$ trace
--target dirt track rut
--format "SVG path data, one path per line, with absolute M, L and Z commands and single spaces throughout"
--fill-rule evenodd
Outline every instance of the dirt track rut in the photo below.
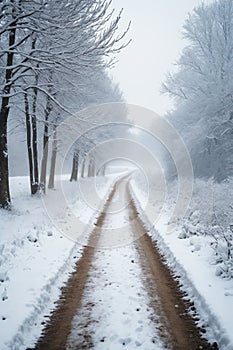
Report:
M 156 333 L 160 337 L 164 349 L 184 350 L 211 349 L 217 349 L 217 345 L 210 345 L 203 337 L 204 330 L 197 329 L 194 319 L 188 314 L 188 309 L 193 307 L 192 303 L 184 300 L 184 295 L 180 290 L 178 283 L 169 270 L 159 253 L 156 245 L 147 234 L 143 225 L 138 216 L 137 211 L 130 197 L 127 181 L 125 179 L 117 182 L 110 196 L 90 238 L 89 244 L 84 250 L 82 258 L 77 262 L 75 272 L 71 275 L 67 284 L 62 290 L 62 294 L 56 308 L 48 322 L 41 337 L 36 345 L 35 349 L 40 350 L 90 349 L 95 348 L 96 344 L 90 329 L 95 329 L 101 321 L 95 319 L 92 313 L 95 306 L 91 299 L 84 299 L 88 289 L 93 288 L 93 270 L 95 277 L 94 281 L 98 285 L 98 273 L 96 265 L 97 257 L 101 250 L 108 247 L 109 231 L 105 238 L 104 228 L 110 220 L 109 208 L 113 206 L 117 207 L 117 202 L 126 203 L 124 217 L 124 222 L 127 221 L 130 233 L 131 244 L 137 255 L 135 262 L 140 267 L 142 284 L 147 291 L 150 309 L 154 311 L 150 317 L 150 322 Z M 74 326 L 73 319 L 83 312 L 87 314 L 79 324 L 77 343 L 72 337 L 72 345 L 68 340 Z M 104 342 L 105 334 L 100 339 L 102 345 L 97 348 L 113 350 Z M 151 344 L 151 347 L 145 347 L 137 341 L 138 347 L 144 350 L 151 349 L 157 349 L 156 345 Z M 116 245 L 119 232 L 127 230 L 119 228 L 116 232 L 112 249 Z M 117 349 L 128 348 L 124 340 Z M 122 244 L 126 237 L 120 237 L 118 244 Z M 123 281 L 118 288 L 124 288 Z M 114 274 L 110 282 L 114 282 Z M 103 313 L 105 312 L 103 303 Z M 92 285 L 90 282 L 92 277 Z

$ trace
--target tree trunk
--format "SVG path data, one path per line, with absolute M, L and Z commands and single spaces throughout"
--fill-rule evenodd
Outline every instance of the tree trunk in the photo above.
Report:
M 91 172 L 91 176 L 93 176 L 94 178 L 95 174 L 95 161 L 93 157 Z
M 45 113 L 44 127 L 43 146 L 43 152 L 41 168 L 40 181 L 40 187 L 43 193 L 45 194 L 46 192 L 46 178 L 47 170 L 48 150 L 48 143 L 49 139 L 48 132 L 48 118 L 51 111 L 50 98 L 48 95 L 47 99 Z
M 56 164 L 57 148 L 57 135 L 55 130 L 53 137 L 52 148 L 51 163 L 50 168 L 50 172 L 48 188 L 50 189 L 54 189 L 54 185 L 55 169 Z
M 32 144 L 31 125 L 31 121 L 29 107 L 29 103 L 27 95 L 25 93 L 24 98 L 25 109 L 26 125 L 27 144 L 28 155 L 29 167 L 29 173 L 30 183 L 31 193 L 33 196 L 34 192 L 34 178 L 33 163 Z
M 34 173 L 34 185 L 33 194 L 35 194 L 38 192 L 39 188 L 39 178 L 38 161 L 38 157 L 37 138 L 37 124 L 36 117 L 32 116 L 32 137 L 33 155 L 33 159 L 34 167 L 33 165 Z
M 73 181 L 77 181 L 78 179 L 78 165 L 79 157 L 77 152 L 74 152 L 73 159 L 72 168 L 70 181 L 72 182 Z
M 32 111 L 32 115 L 31 119 L 32 123 L 32 138 L 33 158 L 33 166 L 34 176 L 33 193 L 31 194 L 35 194 L 38 192 L 39 188 L 39 178 L 38 159 L 38 149 L 37 124 L 36 113 L 37 99 L 38 93 L 37 88 L 34 88 L 33 94 Z M 36 74 L 35 82 L 35 86 L 39 85 L 38 84 L 38 74 Z M 34 44 L 33 42 L 32 48 L 34 48 Z
M 85 176 L 85 162 L 84 157 L 82 161 L 81 173 L 81 177 L 84 178 Z
M 88 165 L 88 175 L 86 176 L 91 177 L 92 175 L 92 159 L 90 159 Z
M 8 109 L 6 105 L 4 108 L 4 103 L 1 110 L 0 119 L 0 208 L 4 208 L 9 209 L 10 207 L 10 200 L 9 179 L 8 159 L 7 140 L 7 125 Z
M 48 139 L 49 141 L 48 134 L 48 127 L 47 123 L 45 123 L 44 128 L 43 145 L 43 154 L 41 167 L 40 182 L 40 187 L 43 193 L 47 192 L 46 191 L 46 177 L 47 169 L 48 151 Z
M 9 177 L 8 158 L 7 135 L 7 125 L 10 107 L 9 106 L 10 97 L 9 96 L 11 89 L 12 84 L 11 80 L 13 72 L 13 65 L 14 51 L 11 49 L 15 43 L 16 35 L 16 22 L 12 22 L 12 28 L 9 32 L 8 42 L 9 50 L 7 54 L 7 61 L 5 75 L 5 85 L 3 91 L 5 96 L 2 97 L 2 101 L 0 115 L 0 208 L 4 208 L 9 209 L 10 207 L 10 200 Z

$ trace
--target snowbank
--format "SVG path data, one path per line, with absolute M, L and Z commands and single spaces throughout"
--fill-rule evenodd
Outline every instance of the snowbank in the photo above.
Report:
M 159 249 L 166 259 L 168 265 L 177 277 L 183 290 L 187 292 L 189 297 L 194 303 L 200 320 L 197 324 L 205 326 L 207 332 L 206 337 L 211 342 L 217 342 L 221 350 L 233 350 L 233 336 L 232 332 L 233 316 L 232 310 L 233 300 L 233 280 L 229 278 L 219 278 L 215 265 L 216 259 L 219 255 L 213 247 L 213 233 L 210 229 L 216 228 L 216 222 L 212 226 L 213 211 L 210 209 L 214 200 L 214 212 L 218 219 L 218 225 L 225 229 L 220 232 L 227 232 L 230 221 L 230 214 L 232 209 L 230 204 L 231 200 L 232 182 L 220 184 L 215 184 L 198 179 L 194 185 L 194 194 L 186 217 L 177 224 L 176 231 L 172 234 L 167 234 L 167 226 L 169 219 L 176 197 L 176 184 L 169 184 L 169 189 L 166 198 L 166 202 L 160 219 L 155 225 L 151 225 L 141 208 L 145 206 L 146 194 L 145 185 L 137 175 L 132 179 L 131 186 L 131 193 L 142 219 L 148 231 L 152 238 L 157 244 Z M 216 232 L 215 236 L 219 239 L 218 249 L 225 244 L 223 240 Z M 215 196 L 213 200 L 213 188 L 210 184 L 214 187 Z M 184 236 L 184 230 L 189 233 Z M 212 194 L 211 201 L 209 195 Z

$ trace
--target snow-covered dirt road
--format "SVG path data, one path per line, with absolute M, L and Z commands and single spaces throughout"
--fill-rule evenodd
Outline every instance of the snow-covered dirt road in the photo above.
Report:
M 54 350 L 65 349 L 69 350 L 76 349 L 132 349 L 140 348 L 144 350 L 159 349 L 214 349 L 218 347 L 211 346 L 201 337 L 201 330 L 196 328 L 194 319 L 190 317 L 187 311 L 190 306 L 189 302 L 183 300 L 177 283 L 173 278 L 147 233 L 138 215 L 137 211 L 131 198 L 128 186 L 128 178 L 124 177 L 116 183 L 91 235 L 88 245 L 84 249 L 82 258 L 78 261 L 76 270 L 71 276 L 65 288 L 54 312 L 37 344 L 35 349 Z

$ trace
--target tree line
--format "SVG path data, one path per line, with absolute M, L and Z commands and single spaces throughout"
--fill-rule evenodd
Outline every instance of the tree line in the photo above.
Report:
M 177 128 L 183 136 L 191 154 L 195 176 L 200 177 L 213 178 L 217 181 L 222 181 L 232 176 L 233 166 L 233 144 L 232 140 L 233 132 L 233 10 L 233 0 L 219 0 L 209 4 L 203 3 L 195 8 L 188 17 L 183 27 L 183 36 L 187 43 L 177 62 L 174 71 L 169 73 L 163 85 L 162 91 L 175 99 L 176 103 L 175 110 L 168 114 L 168 118 Z
M 115 11 L 111 9 L 111 0 L 0 0 L 0 7 L 0 150 L 0 208 L 10 208 L 11 203 L 9 183 L 8 144 L 8 130 L 9 118 L 16 119 L 25 124 L 31 194 L 35 195 L 39 191 L 45 192 L 48 158 L 47 143 L 53 134 L 49 186 L 53 188 L 57 143 L 55 131 L 58 124 L 68 116 L 78 109 L 94 104 L 107 101 L 120 101 L 122 97 L 121 93 L 108 76 L 106 69 L 115 63 L 115 56 L 129 44 L 124 40 L 129 28 L 120 34 L 118 28 L 122 12 L 115 15 Z M 39 169 L 38 138 L 42 139 L 42 163 Z M 74 154 L 74 160 L 77 159 L 78 149 Z

